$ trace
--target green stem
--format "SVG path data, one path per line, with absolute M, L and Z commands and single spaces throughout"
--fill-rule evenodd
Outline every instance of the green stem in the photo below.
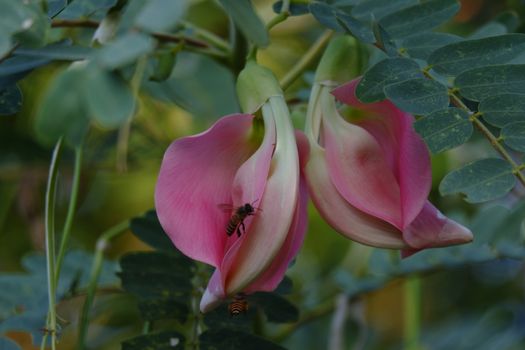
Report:
M 105 231 L 97 240 L 95 253 L 91 269 L 89 282 L 85 300 L 80 317 L 77 349 L 82 350 L 86 349 L 85 344 L 89 322 L 89 312 L 93 303 L 103 262 L 103 255 L 110 241 L 117 236 L 125 231 L 129 226 L 129 219 L 122 222 Z
M 80 145 L 75 148 L 75 161 L 74 168 L 71 191 L 68 209 L 64 226 L 62 234 L 61 241 L 57 258 L 55 272 L 55 277 L 56 281 L 59 281 L 60 272 L 61 270 L 63 259 L 65 255 L 66 248 L 68 244 L 72 225 L 76 209 L 81 169 L 82 164 L 83 152 L 82 145 Z
M 129 140 L 133 115 L 119 128 L 117 142 L 116 166 L 118 171 L 123 172 L 127 172 L 127 160 Z M 140 99 L 139 98 L 139 91 L 146 68 L 147 64 L 147 56 L 142 56 L 137 62 L 133 76 L 130 82 L 131 90 L 136 102 L 135 115 L 139 108 Z
M 196 26 L 189 22 L 185 21 L 181 23 L 185 28 L 193 30 L 197 37 L 202 39 L 216 47 L 218 49 L 227 52 L 231 52 L 231 48 L 228 42 L 220 37 L 211 32 L 204 29 Z
M 414 275 L 406 278 L 404 286 L 404 350 L 418 350 L 419 348 L 421 301 L 421 282 L 420 277 Z
M 267 23 L 266 26 L 267 31 L 269 31 L 278 24 L 284 21 L 290 16 L 289 9 L 289 4 L 290 0 L 283 0 L 282 5 L 282 7 L 280 13 L 278 14 Z M 258 47 L 255 45 L 253 45 L 250 50 L 247 56 L 247 61 L 252 60 L 256 60 L 256 58 Z
M 46 328 L 46 333 L 51 333 L 51 344 L 52 350 L 56 349 L 57 320 L 55 307 L 56 300 L 56 291 L 55 264 L 55 239 L 54 220 L 55 208 L 56 188 L 58 172 L 58 163 L 60 159 L 62 147 L 62 139 L 59 139 L 54 149 L 50 165 L 45 200 L 45 235 L 46 253 L 47 279 L 49 306 L 47 323 Z
M 327 30 L 322 34 L 297 63 L 280 81 L 281 88 L 284 90 L 288 89 L 293 82 L 315 61 L 322 52 L 322 51 L 328 43 L 333 33 L 331 30 Z
M 525 186 L 525 175 L 521 171 L 519 166 L 507 151 L 502 145 L 500 141 L 483 123 L 479 118 L 471 118 L 471 121 L 473 124 L 483 135 L 490 143 L 495 150 L 512 166 L 514 175 L 516 176 L 521 183 Z M 460 97 L 455 94 L 457 93 L 451 92 L 450 94 L 453 104 L 462 109 L 466 111 L 470 114 L 473 112 L 461 101 Z

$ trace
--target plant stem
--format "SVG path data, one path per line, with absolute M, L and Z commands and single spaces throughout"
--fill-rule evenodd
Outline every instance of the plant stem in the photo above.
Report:
M 479 120 L 461 100 L 453 91 L 450 94 L 453 104 L 462 109 L 466 111 L 473 116 L 470 120 L 473 124 L 483 135 L 490 143 L 495 150 L 512 166 L 514 175 L 516 176 L 521 183 L 525 186 L 525 175 L 521 171 L 520 167 L 513 159 L 507 151 L 501 144 L 500 140 Z
M 97 239 L 96 248 L 91 268 L 90 277 L 87 291 L 80 318 L 78 333 L 78 340 L 77 349 L 81 350 L 85 350 L 85 342 L 87 334 L 89 322 L 89 312 L 93 303 L 98 282 L 102 267 L 103 259 L 103 254 L 111 240 L 129 228 L 129 220 L 125 220 L 107 230 Z
M 278 14 L 267 23 L 266 26 L 267 31 L 269 31 L 278 24 L 284 21 L 290 16 L 289 9 L 289 4 L 290 0 L 283 0 L 281 10 L 279 14 Z M 256 45 L 252 45 L 251 49 L 250 49 L 246 60 L 256 60 L 256 57 L 258 48 Z
M 406 278 L 404 286 L 404 350 L 419 350 L 420 319 L 421 295 L 421 281 L 419 276 L 415 275 Z
M 55 272 L 55 278 L 58 283 L 63 260 L 70 235 L 72 225 L 76 209 L 78 192 L 80 180 L 80 176 L 82 163 L 83 153 L 82 145 L 80 145 L 75 148 L 75 161 L 69 205 L 63 230 L 58 254 L 56 263 Z
M 58 172 L 58 163 L 60 159 L 62 147 L 62 139 L 59 139 L 54 149 L 51 160 L 49 171 L 48 180 L 45 198 L 45 234 L 46 254 L 47 276 L 48 295 L 49 305 L 48 316 L 46 328 L 46 333 L 51 333 L 51 344 L 52 350 L 56 350 L 56 338 L 57 328 L 55 304 L 56 292 L 55 263 L 55 239 L 54 220 L 55 208 L 56 188 Z
M 280 84 L 282 89 L 284 90 L 288 89 L 293 82 L 316 60 L 329 41 L 333 33 L 334 32 L 330 30 L 326 30 L 316 41 L 301 58 L 293 68 L 281 79 Z
M 185 28 L 189 29 L 195 32 L 196 36 L 210 43 L 217 48 L 224 51 L 229 52 L 232 50 L 228 42 L 213 33 L 202 28 L 198 27 L 187 21 L 183 21 L 182 24 Z
M 116 166 L 118 171 L 123 172 L 127 172 L 127 160 L 129 139 L 131 128 L 131 124 L 133 117 L 133 115 L 137 113 L 140 104 L 139 93 L 140 85 L 146 69 L 147 61 L 147 57 L 143 56 L 137 61 L 136 68 L 130 83 L 132 93 L 136 102 L 136 107 L 132 116 L 120 127 L 117 140 L 116 161 Z

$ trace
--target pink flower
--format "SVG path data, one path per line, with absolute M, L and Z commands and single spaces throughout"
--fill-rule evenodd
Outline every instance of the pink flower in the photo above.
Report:
M 300 181 L 298 153 L 293 130 L 285 102 L 277 83 L 269 71 L 254 64 L 249 64 L 239 77 L 238 88 L 244 109 L 252 113 L 261 108 L 262 119 L 249 114 L 237 114 L 223 117 L 208 130 L 198 135 L 178 139 L 171 144 L 164 156 L 155 192 L 155 201 L 158 217 L 163 227 L 177 248 L 191 258 L 211 265 L 216 268 L 201 301 L 201 309 L 204 313 L 219 304 L 223 299 L 241 292 L 270 291 L 275 289 L 284 276 L 289 263 L 295 256 L 302 243 L 306 229 L 306 188 Z M 239 227 L 240 236 L 235 230 L 228 236 L 227 227 L 236 208 L 248 203 L 255 208 L 254 213 L 243 220 L 244 227 Z M 234 209 L 225 213 L 221 208 L 221 204 L 229 204 Z M 257 87 L 251 86 L 252 82 L 259 82 Z M 251 88 L 255 96 L 249 94 Z
M 306 159 L 303 171 L 306 175 L 310 196 L 323 218 L 340 233 L 358 242 L 377 247 L 403 249 L 405 256 L 421 249 L 469 242 L 473 239 L 471 232 L 460 224 L 446 217 L 427 200 L 431 185 L 431 174 L 429 154 L 425 144 L 412 127 L 413 117 L 397 108 L 388 101 L 363 105 L 354 95 L 359 79 L 354 80 L 332 91 L 336 83 L 327 79 L 326 64 L 321 63 L 322 73 L 318 75 L 311 94 L 305 130 L 306 137 L 299 140 L 302 157 Z M 352 121 L 345 120 L 337 110 L 335 98 L 352 107 Z

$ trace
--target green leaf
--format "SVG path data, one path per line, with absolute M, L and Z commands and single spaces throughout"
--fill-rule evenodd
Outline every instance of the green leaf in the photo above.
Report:
M 11 340 L 5 337 L 1 337 L 0 335 L 0 350 L 21 350 L 21 349 L 18 344 Z
M 138 237 L 142 241 L 155 249 L 169 253 L 180 253 L 174 246 L 172 242 L 161 226 L 155 210 L 148 211 L 143 217 L 132 218 L 130 225 L 130 228 L 134 235 Z
M 525 94 L 501 94 L 488 97 L 480 102 L 477 110 L 482 113 L 484 120 L 493 125 L 498 127 L 502 127 L 510 123 L 521 121 L 525 121 Z
M 66 43 L 61 43 L 57 44 L 53 44 L 40 48 L 35 49 L 25 48 L 19 48 L 14 52 L 18 56 L 41 58 L 52 60 L 82 60 L 87 58 L 91 55 L 94 50 L 92 48 L 80 46 L 73 46 Z
M 0 115 L 11 115 L 17 113 L 20 109 L 22 105 L 22 94 L 20 90 L 17 85 L 12 85 L 7 87 L 0 90 Z
M 476 101 L 481 101 L 492 96 L 501 94 L 512 93 L 525 94 L 525 65 L 498 65 L 479 68 L 469 70 L 461 74 L 456 78 L 454 83 L 463 97 Z
M 517 122 L 505 125 L 501 131 L 500 137 L 503 137 L 505 144 L 514 149 L 521 152 L 525 152 L 525 121 L 523 122 Z
M 291 1 L 289 5 L 289 12 L 291 16 L 295 16 L 302 15 L 309 13 L 308 3 L 306 1 L 304 2 L 295 2 Z M 281 0 L 280 1 L 276 1 L 272 6 L 273 11 L 278 14 L 281 12 L 283 1 Z
M 15 80 L 9 82 L 9 85 L 14 83 L 20 79 L 28 73 L 33 69 L 41 66 L 46 64 L 51 61 L 47 59 L 29 57 L 17 56 L 13 56 L 8 59 L 0 64 L 0 79 Z
M 173 331 L 163 331 L 165 332 L 154 333 L 143 335 L 127 340 L 122 343 L 122 350 L 175 350 L 179 349 L 180 350 L 184 349 L 185 337 L 181 334 L 177 332 Z
M 467 38 L 471 39 L 469 40 L 486 38 L 490 37 L 503 35 L 507 33 L 507 29 L 506 26 L 498 22 L 490 22 L 480 27 Z
M 117 0 L 77 0 L 73 1 L 69 1 L 69 5 L 58 15 L 58 18 L 63 19 L 77 19 L 81 17 L 89 17 L 95 14 L 103 15 L 112 7 L 117 3 Z
M 473 127 L 469 119 L 469 114 L 465 111 L 458 108 L 450 108 L 437 111 L 424 118 L 417 120 L 414 124 L 414 128 L 423 138 L 432 153 L 436 154 L 458 146 L 468 141 L 471 136 L 473 131 Z
M 325 3 L 314 1 L 309 4 L 309 9 L 311 13 L 320 23 L 329 28 L 339 32 L 343 32 L 345 30 L 337 20 L 336 14 L 337 8 L 331 6 Z
M 487 158 L 470 163 L 460 169 L 447 174 L 440 184 L 439 189 L 442 195 L 448 195 L 456 193 L 462 193 L 467 196 L 466 201 L 473 203 L 478 203 L 487 201 L 498 198 L 506 194 L 514 187 L 516 180 L 513 174 L 511 165 L 502 159 L 492 158 Z
M 64 136 L 67 143 L 71 145 L 77 145 L 81 143 L 88 129 L 89 124 L 89 120 L 84 103 L 82 91 L 71 87 L 76 86 L 86 78 L 83 67 L 73 67 L 59 73 L 51 84 L 44 97 L 41 105 L 37 113 L 35 123 L 35 129 L 38 139 L 42 142 L 49 145 L 54 144 L 60 137 Z
M 399 108 L 407 112 L 422 115 L 426 115 L 438 110 L 445 109 L 449 104 L 449 97 L 447 88 L 439 82 L 423 78 L 417 78 L 385 86 L 384 90 L 386 97 L 394 103 Z
M 253 350 L 285 350 L 284 348 L 263 338 L 240 331 L 224 328 L 226 329 L 210 329 L 206 331 L 199 336 L 200 350 L 244 350 L 248 349 Z
M 168 80 L 159 83 L 153 82 L 147 82 L 145 85 L 150 94 L 161 100 L 177 104 L 192 113 L 198 118 L 214 119 L 220 116 L 238 112 L 239 108 L 236 94 L 233 74 L 230 70 L 208 57 L 191 53 L 182 52 L 177 55 L 178 62 L 172 74 Z M 199 95 L 199 100 L 194 97 Z
M 390 14 L 382 18 L 379 23 L 393 39 L 399 39 L 420 32 L 430 30 L 440 25 L 453 17 L 455 13 L 459 10 L 459 3 L 455 0 L 430 0 L 398 11 Z
M 428 62 L 436 72 L 446 75 L 455 76 L 461 73 L 475 68 L 506 63 L 521 55 L 525 49 L 525 34 L 508 34 L 486 38 L 473 40 L 467 40 L 447 45 L 434 51 L 430 56 Z
M 104 128 L 115 128 L 121 125 L 131 118 L 135 110 L 135 99 L 129 86 L 123 80 L 112 73 L 101 69 L 95 66 L 89 66 L 85 80 L 81 83 L 85 93 L 84 98 L 90 117 Z
M 135 20 L 136 26 L 150 32 L 164 32 L 172 30 L 183 17 L 186 11 L 188 4 L 187 0 L 180 0 L 176 1 L 168 0 L 149 0 L 144 6 Z
M 45 41 L 50 27 L 49 21 L 45 13 L 42 12 L 39 4 L 35 2 L 17 1 L 2 1 L 0 4 L 0 12 L 2 15 L 2 19 L 0 22 L 0 56 L 4 55 L 12 48 L 15 43 L 34 46 L 42 45 Z
M 418 64 L 414 60 L 403 58 L 389 58 L 384 60 L 383 60 L 371 67 L 364 75 L 356 89 L 356 96 L 363 102 L 368 103 L 375 102 L 385 99 L 384 88 L 387 85 L 423 76 Z
M 507 32 L 511 33 L 512 32 L 516 31 L 520 24 L 520 20 L 519 16 L 515 11 L 511 10 L 509 11 L 505 11 L 498 14 L 494 20 L 499 23 L 503 24 L 507 29 Z
M 353 17 L 346 14 L 341 11 L 335 12 L 336 19 L 339 24 L 345 31 L 354 36 L 361 41 L 367 43 L 374 43 L 375 39 L 374 35 L 371 29 Z
M 114 41 L 105 46 L 94 54 L 94 60 L 101 64 L 103 66 L 109 69 L 115 69 L 130 64 L 140 57 L 148 53 L 154 49 L 154 43 L 150 36 L 136 32 L 131 32 L 119 37 Z
M 262 292 L 258 292 L 249 296 L 250 300 L 252 301 L 263 310 L 269 322 L 278 323 L 286 323 L 297 322 L 299 318 L 299 311 L 294 304 L 293 304 L 285 298 L 276 293 Z
M 195 268 L 194 263 L 186 257 L 158 252 L 138 252 L 134 253 L 129 253 L 123 256 L 120 261 L 122 272 L 119 274 L 122 281 L 123 288 L 143 300 L 152 300 L 157 299 L 172 300 L 184 303 L 189 302 L 190 295 L 193 287 L 190 280 L 193 276 Z
M 461 37 L 452 34 L 431 32 L 423 32 L 423 33 L 412 35 L 401 41 L 400 49 L 406 51 L 410 57 L 427 60 L 431 53 L 437 49 L 451 43 L 457 42 L 463 40 Z
M 373 14 L 374 20 L 379 20 L 385 16 L 416 4 L 419 2 L 416 0 L 366 0 L 364 1 L 359 1 L 357 5 L 353 8 L 351 12 L 353 16 L 361 20 L 370 20 Z
M 255 11 L 250 1 L 246 0 L 219 0 L 225 10 L 232 18 L 238 28 L 247 39 L 259 47 L 264 47 L 268 45 L 269 41 L 268 33 L 264 24 Z
M 163 298 L 158 298 L 143 300 L 139 300 L 138 307 L 143 319 L 151 321 L 160 320 L 175 319 L 182 323 L 185 323 L 188 317 L 190 311 L 187 303 L 180 302 L 180 300 L 168 297 Z

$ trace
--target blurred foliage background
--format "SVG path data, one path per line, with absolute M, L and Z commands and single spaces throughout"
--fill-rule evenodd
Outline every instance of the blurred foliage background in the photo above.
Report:
M 353 349 L 521 349 L 525 347 L 524 223 L 523 188 L 518 187 L 504 198 L 481 205 L 466 204 L 458 196 L 442 197 L 433 188 L 431 199 L 442 211 L 470 227 L 476 236 L 471 246 L 447 248 L 422 253 L 401 262 L 397 254 L 352 243 L 329 228 L 311 206 L 309 228 L 305 244 L 288 274 L 294 285 L 288 298 L 300 309 L 299 321 L 283 325 L 267 324 L 259 333 L 289 349 L 337 349 L 333 343 L 338 341 Z M 91 255 L 93 251 L 98 237 L 103 231 L 123 220 L 141 215 L 153 207 L 153 190 L 164 151 L 175 138 L 204 131 L 220 116 L 238 111 L 234 87 L 235 71 L 219 60 L 198 53 L 185 51 L 177 55 L 175 67 L 169 78 L 161 83 L 145 83 L 138 98 L 139 110 L 131 122 L 126 154 L 122 159 L 122 130 L 109 130 L 99 125 L 91 128 L 87 136 L 82 168 L 78 208 L 72 232 L 71 249 L 81 255 L 66 259 L 66 266 L 77 264 L 85 279 L 89 272 Z M 23 95 L 22 109 L 14 115 L 0 116 L 0 271 L 6 275 L 27 272 L 30 264 L 44 270 L 45 262 L 40 258 L 44 248 L 44 194 L 52 149 L 35 135 L 35 117 L 42 103 L 43 95 L 53 78 L 68 63 L 56 62 L 30 72 L 18 83 Z M 88 343 L 92 349 L 119 349 L 121 341 L 140 333 L 142 326 L 135 298 L 121 291 L 114 261 L 127 252 L 151 249 L 129 231 L 111 242 L 103 272 L 107 286 L 99 291 L 93 309 Z M 291 17 L 270 32 L 271 45 L 258 51 L 260 63 L 271 68 L 279 78 L 283 77 L 324 30 L 310 15 Z M 475 35 L 482 30 L 498 30 L 491 20 L 504 11 L 515 11 L 521 20 L 525 14 L 525 1 L 461 0 L 461 11 L 441 30 L 463 36 Z M 433 158 L 434 187 L 448 171 L 494 150 L 476 134 L 471 142 Z M 228 37 L 229 20 L 216 1 L 192 1 L 184 20 L 224 38 Z M 73 325 L 63 327 L 59 349 L 74 348 L 77 318 L 85 295 L 81 288 L 59 304 L 59 315 Z M 66 218 L 74 160 L 73 150 L 65 149 L 61 163 L 57 205 L 58 230 Z M 313 67 L 286 92 L 295 124 L 301 128 Z M 411 315 L 420 315 L 420 341 L 414 346 L 406 343 L 406 320 Z M 89 43 L 95 29 L 60 28 L 55 31 L 66 31 L 80 43 Z M 26 349 L 35 349 L 27 332 L 8 330 L 6 334 Z M 273 17 L 272 1 L 258 0 L 253 2 L 265 23 Z M 420 298 L 419 310 L 412 310 L 406 305 L 407 289 L 415 290 L 414 298 Z M 36 294 L 23 295 L 16 286 L 10 291 L 24 298 L 33 298 Z M 521 23 L 518 32 L 523 32 L 525 26 Z M 41 281 L 41 296 L 45 290 Z

